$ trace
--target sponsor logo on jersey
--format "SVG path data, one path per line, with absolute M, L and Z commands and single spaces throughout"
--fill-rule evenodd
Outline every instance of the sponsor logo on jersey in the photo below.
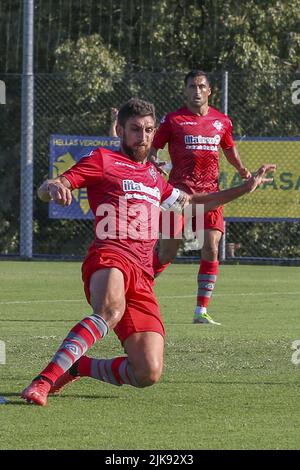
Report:
M 149 195 L 155 197 L 159 202 L 161 198 L 161 194 L 160 191 L 157 186 L 153 188 L 145 185 L 142 183 L 138 183 L 132 180 L 123 180 L 122 183 L 123 190 L 125 193 L 132 192 L 136 193 L 141 192 Z
M 218 151 L 218 146 L 220 142 L 221 138 L 218 134 L 213 137 L 204 136 L 200 135 L 196 136 L 192 135 L 185 135 L 184 138 L 185 145 L 187 150 L 206 150 L 216 152 Z
M 219 120 L 215 120 L 217 121 L 214 121 L 213 126 L 219 131 L 221 131 L 223 127 L 223 125 Z
M 196 136 L 192 135 L 186 135 L 184 136 L 184 140 L 186 145 L 195 144 L 217 145 L 219 144 L 221 139 L 220 134 L 219 136 L 218 134 L 213 137 L 208 137 L 200 135 Z
M 149 172 L 155 183 L 157 180 L 157 174 L 154 168 L 152 167 L 150 167 Z
M 185 125 L 197 125 L 197 122 L 191 121 L 186 121 L 178 123 L 182 126 Z
M 113 164 L 120 166 L 124 166 L 132 169 L 136 169 L 135 166 L 122 162 L 117 161 Z

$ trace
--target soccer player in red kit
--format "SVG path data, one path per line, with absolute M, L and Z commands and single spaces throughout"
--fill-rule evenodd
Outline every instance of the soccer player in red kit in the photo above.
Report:
M 203 71 L 193 70 L 186 75 L 184 80 L 185 90 L 186 106 L 168 114 L 163 118 L 154 138 L 150 156 L 156 158 L 158 149 L 162 149 L 167 143 L 172 165 L 169 181 L 172 185 L 190 194 L 197 192 L 205 192 L 209 193 L 218 191 L 219 161 L 219 151 L 221 147 L 229 163 L 235 167 L 243 179 L 250 178 L 251 174 L 243 165 L 239 156 L 232 137 L 232 123 L 228 116 L 209 106 L 208 101 L 211 94 L 211 85 L 208 77 Z M 207 309 L 217 278 L 219 262 L 218 257 L 218 247 L 224 229 L 223 212 L 222 207 L 217 208 L 205 214 L 204 219 L 204 242 L 201 252 L 201 261 L 198 276 L 198 285 L 197 304 L 193 319 L 193 323 L 209 323 L 218 324 L 207 314 Z M 163 271 L 168 264 L 174 260 L 181 241 L 173 232 L 174 238 L 160 240 L 159 252 L 154 254 L 154 267 L 156 275 Z
M 47 403 L 48 394 L 60 392 L 66 385 L 82 377 L 89 377 L 118 386 L 126 384 L 136 387 L 150 386 L 158 381 L 163 370 L 164 328 L 157 301 L 153 292 L 153 268 L 152 263 L 153 249 L 157 239 L 159 220 L 159 207 L 184 208 L 188 203 L 203 204 L 205 211 L 252 191 L 265 180 L 263 176 L 269 167 L 262 167 L 249 183 L 215 194 L 190 196 L 168 184 L 156 168 L 147 159 L 155 131 L 155 113 L 153 105 L 134 98 L 122 106 L 118 114 L 117 130 L 121 144 L 121 151 L 114 151 L 98 148 L 82 159 L 58 178 L 45 181 L 38 190 L 39 198 L 46 202 L 51 200 L 66 207 L 72 200 L 71 190 L 87 186 L 89 204 L 95 216 L 95 238 L 83 263 L 82 274 L 86 297 L 94 313 L 85 317 L 72 328 L 50 362 L 22 393 L 22 397 L 28 402 L 43 406 Z M 116 333 L 127 355 L 106 359 L 89 358 L 86 353 L 96 341 L 104 338 L 111 329 Z

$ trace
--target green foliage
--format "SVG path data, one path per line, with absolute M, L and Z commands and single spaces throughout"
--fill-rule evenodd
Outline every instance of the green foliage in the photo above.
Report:
M 255 223 L 240 223 L 232 222 L 227 224 L 227 233 L 226 237 L 228 243 L 235 243 L 241 246 L 236 253 L 236 256 L 256 257 L 293 258 L 300 258 L 300 224 L 288 222 L 280 223 L 276 222 L 270 223 L 263 222 Z
M 55 50 L 56 63 L 55 70 L 59 72 L 67 73 L 69 78 L 68 83 L 68 90 L 72 90 L 77 98 L 75 103 L 79 104 L 83 101 L 88 100 L 92 104 L 96 101 L 100 94 L 112 92 L 115 84 L 120 76 L 124 71 L 125 63 L 125 59 L 110 47 L 105 46 L 100 35 L 96 34 L 81 38 L 76 41 L 67 40 Z
M 198 67 L 212 73 L 215 89 L 212 104 L 220 108 L 221 72 L 229 69 L 229 114 L 232 118 L 236 135 L 261 136 L 294 136 L 299 134 L 298 105 L 291 105 L 291 86 L 300 68 L 299 0 L 251 0 L 243 2 L 236 0 L 206 0 L 202 1 L 170 0 L 151 1 L 141 0 L 92 0 L 85 2 L 78 0 L 65 0 L 58 3 L 35 0 L 35 187 L 48 174 L 48 142 L 51 133 L 105 135 L 109 127 L 109 108 L 120 104 L 132 96 L 139 96 L 155 103 L 159 117 L 178 106 L 182 101 L 182 79 L 185 72 L 192 67 Z M 6 181 L 1 185 L 1 198 L 4 202 L 0 211 L 1 238 L 0 251 L 5 253 L 16 252 L 18 248 L 19 184 L 20 114 L 20 81 L 6 77 L 8 97 L 0 131 L 1 178 Z M 23 4 L 18 0 L 0 3 L 0 72 L 22 72 L 22 18 Z M 79 230 L 80 222 L 75 221 L 64 225 L 58 221 L 47 222 L 47 206 L 35 205 L 35 249 L 49 252 L 66 245 L 73 252 L 76 238 L 83 247 L 85 226 Z M 291 255 L 299 253 L 292 229 L 285 230 Z M 278 250 L 270 242 L 264 250 L 272 255 L 285 253 L 287 249 Z M 268 224 L 265 228 L 269 234 L 278 233 L 278 226 Z M 63 230 L 64 244 L 58 237 L 60 226 Z

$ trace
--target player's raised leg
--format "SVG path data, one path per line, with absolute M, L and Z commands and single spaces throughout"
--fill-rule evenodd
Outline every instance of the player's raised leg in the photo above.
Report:
M 49 391 L 57 382 L 60 377 L 64 376 L 64 381 L 66 378 L 65 373 L 70 369 L 75 362 L 79 360 L 94 343 L 105 336 L 109 330 L 115 327 L 122 317 L 125 309 L 125 297 L 123 273 L 118 268 L 109 268 L 96 271 L 91 277 L 90 284 L 91 304 L 93 308 L 93 314 L 86 317 L 73 327 L 48 365 L 30 385 L 23 391 L 21 396 L 26 400 L 42 406 L 46 405 Z
M 153 280 L 140 269 L 128 262 L 126 274 L 126 306 L 124 314 L 114 330 L 124 347 L 126 355 L 109 359 L 99 358 L 81 357 L 63 377 L 54 386 L 52 393 L 60 391 L 68 383 L 79 377 L 88 377 L 114 385 L 130 385 L 136 387 L 144 387 L 152 385 L 158 381 L 161 375 L 163 367 L 164 329 L 157 301 L 153 292 Z
M 108 359 L 100 359 L 83 356 L 72 368 L 69 372 L 71 376 L 70 382 L 81 377 L 88 377 L 117 386 L 128 385 L 141 388 L 153 385 L 158 381 L 162 373 L 163 367 L 163 361 L 164 339 L 159 333 L 150 331 L 148 332 L 142 332 L 134 333 L 124 341 L 124 346 L 127 356 L 121 356 Z M 64 385 L 68 384 L 67 380 Z
M 158 252 L 154 252 L 153 259 L 153 264 L 154 272 L 155 278 L 168 267 L 171 262 L 176 258 L 177 252 L 183 240 L 177 239 L 161 239 L 159 243 L 159 248 Z

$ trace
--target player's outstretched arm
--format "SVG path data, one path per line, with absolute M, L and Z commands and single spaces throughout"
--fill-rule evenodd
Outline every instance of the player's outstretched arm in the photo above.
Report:
M 226 204 L 246 194 L 253 192 L 260 185 L 273 180 L 274 179 L 270 177 L 266 177 L 266 173 L 272 172 L 276 170 L 276 164 L 264 164 L 245 182 L 239 186 L 222 191 L 214 193 L 205 194 L 197 193 L 190 196 L 189 204 L 190 202 L 194 205 L 199 204 L 204 204 L 204 211 L 207 212 L 216 208 L 219 206 Z
M 244 166 L 242 162 L 238 152 L 236 146 L 233 147 L 228 149 L 223 149 L 226 158 L 230 164 L 236 168 L 240 175 L 242 179 L 247 179 L 251 177 L 251 174 L 249 170 L 245 167 Z
M 46 180 L 39 188 L 37 192 L 40 199 L 44 202 L 48 202 L 52 200 L 58 204 L 65 206 L 69 206 L 72 203 L 71 185 L 69 181 L 64 177 L 58 177 L 58 178 Z

